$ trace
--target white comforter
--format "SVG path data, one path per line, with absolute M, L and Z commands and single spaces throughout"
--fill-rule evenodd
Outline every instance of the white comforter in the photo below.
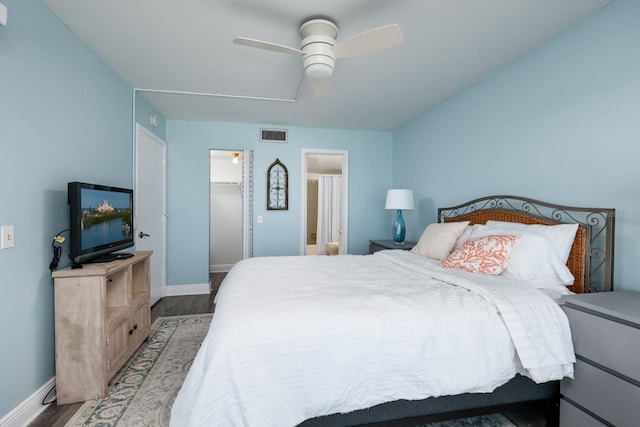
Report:
M 219 291 L 212 324 L 172 409 L 171 426 L 294 426 L 306 419 L 326 414 L 347 412 L 398 399 L 416 399 L 469 392 L 490 392 L 519 373 L 541 382 L 572 376 L 574 357 L 568 321 L 556 302 L 534 288 L 502 278 L 474 274 L 439 267 L 437 263 L 404 251 L 382 251 L 371 256 L 297 257 L 252 258 L 239 262 L 229 273 Z

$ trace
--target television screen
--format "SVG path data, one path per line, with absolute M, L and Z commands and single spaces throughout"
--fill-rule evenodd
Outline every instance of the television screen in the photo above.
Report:
M 91 184 L 75 182 L 68 184 L 68 191 L 70 210 L 70 255 L 73 262 L 78 263 L 94 261 L 107 261 L 118 258 L 116 256 L 108 257 L 111 253 L 128 247 L 133 246 L 133 191 L 128 189 Z

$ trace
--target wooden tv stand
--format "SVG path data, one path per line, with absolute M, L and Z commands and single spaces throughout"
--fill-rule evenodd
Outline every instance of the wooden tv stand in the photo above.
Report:
M 104 263 L 84 264 L 83 268 L 73 269 L 69 268 L 53 272 L 55 305 L 55 343 L 57 404 L 66 404 L 105 397 L 108 392 L 108 382 L 150 334 L 150 258 L 153 251 L 140 251 L 131 258 Z

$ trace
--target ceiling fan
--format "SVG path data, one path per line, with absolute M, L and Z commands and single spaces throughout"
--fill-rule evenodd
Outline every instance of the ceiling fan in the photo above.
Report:
M 299 30 L 301 41 L 300 49 L 290 47 L 265 41 L 242 37 L 235 38 L 233 43 L 288 54 L 301 55 L 306 76 L 311 79 L 314 95 L 319 97 L 326 94 L 331 90 L 330 79 L 334 71 L 336 59 L 358 56 L 375 52 L 400 45 L 403 40 L 403 35 L 398 25 L 394 24 L 384 26 L 366 31 L 337 42 L 338 29 L 334 23 L 326 19 L 312 19 L 302 24 Z

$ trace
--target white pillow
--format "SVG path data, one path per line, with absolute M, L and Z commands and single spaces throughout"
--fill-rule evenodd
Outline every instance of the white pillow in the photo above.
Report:
M 475 224 L 477 225 L 472 225 L 467 227 L 460 236 L 454 246 L 453 250 L 456 250 L 460 248 L 470 237 L 474 231 L 486 226 L 479 224 Z
M 550 288 L 558 286 L 569 286 L 573 284 L 574 278 L 564 262 L 563 263 L 551 247 L 547 239 L 535 233 L 529 231 L 498 229 L 480 225 L 475 226 L 470 238 L 475 238 L 490 235 L 512 235 L 515 231 L 520 237 L 514 244 L 503 274 L 503 276 L 525 281 L 530 285 L 539 288 Z
M 469 224 L 469 221 L 461 222 L 434 223 L 427 226 L 415 247 L 410 251 L 414 254 L 438 260 L 443 260 L 450 254 L 459 237 Z
M 578 224 L 545 225 L 537 224 L 526 224 L 503 221 L 496 221 L 490 220 L 485 223 L 488 227 L 506 230 L 528 231 L 539 235 L 547 239 L 551 247 L 556 253 L 564 264 L 567 262 L 575 237 L 578 228 Z

